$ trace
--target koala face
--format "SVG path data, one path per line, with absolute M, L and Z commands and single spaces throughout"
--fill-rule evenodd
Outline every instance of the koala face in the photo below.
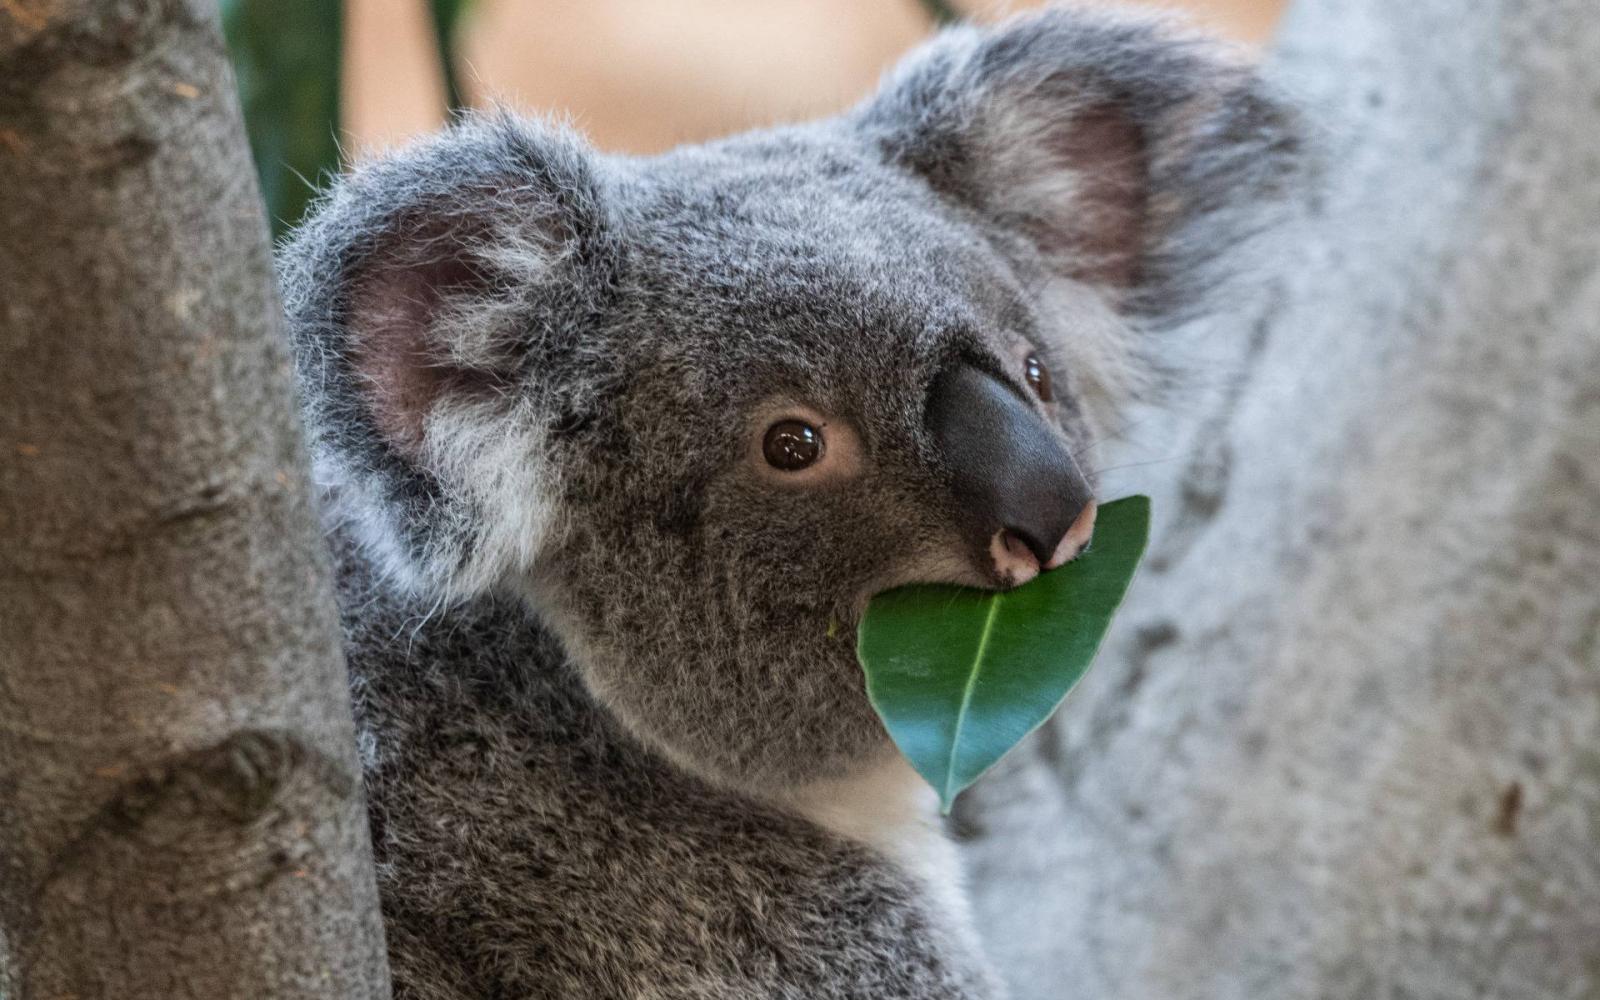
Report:
M 1251 227 L 1249 204 L 1284 181 L 1292 145 L 1284 114 L 1248 72 L 1155 27 L 1076 12 L 1047 12 L 986 31 L 950 31 L 909 59 L 872 100 L 836 120 L 756 133 L 648 159 L 599 157 L 569 135 L 502 117 L 481 117 L 344 179 L 283 253 L 282 275 L 318 472 L 334 506 L 402 585 L 452 600 L 498 589 L 523 595 L 560 635 L 593 692 L 640 739 L 710 780 L 768 790 L 837 775 L 885 747 L 855 658 L 855 624 L 872 593 L 913 580 L 1010 587 L 1075 555 L 1093 522 L 1093 479 L 1080 457 L 1142 381 L 1161 327 L 1196 304 L 1214 256 Z
M 1038 572 L 1090 500 L 1090 485 L 1073 457 L 1089 433 L 1072 394 L 1067 353 L 1047 344 L 1023 285 L 975 225 L 950 216 L 926 185 L 877 161 L 870 149 L 800 132 L 743 140 L 636 165 L 617 181 L 630 208 L 630 272 L 612 303 L 603 354 L 617 387 L 590 402 L 578 429 L 551 443 L 564 481 L 555 505 L 566 524 L 536 571 L 536 604 L 548 610 L 602 699 L 685 764 L 715 763 L 717 776 L 770 783 L 796 780 L 818 767 L 837 769 L 883 742 L 882 730 L 866 701 L 854 650 L 855 622 L 871 593 L 908 580 L 948 580 L 1002 587 Z M 1007 530 L 1040 549 L 995 559 L 991 543 Z M 1059 392 L 1042 393 L 1027 382 L 1030 358 L 1038 386 L 1059 366 Z M 989 447 L 962 449 L 961 432 L 994 434 Z M 986 494 L 966 499 L 953 481 L 962 471 Z M 992 494 L 1019 494 L 1010 512 Z

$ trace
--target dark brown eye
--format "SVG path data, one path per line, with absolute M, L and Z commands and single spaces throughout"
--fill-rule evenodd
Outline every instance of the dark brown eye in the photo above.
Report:
M 798 471 L 813 465 L 823 455 L 824 441 L 820 430 L 800 420 L 786 419 L 773 424 L 766 433 L 763 445 L 763 453 L 766 460 L 774 468 L 785 471 Z
M 1029 385 L 1040 399 L 1045 402 L 1051 402 L 1054 398 L 1050 374 L 1048 370 L 1035 354 L 1028 354 L 1025 363 L 1025 376 Z

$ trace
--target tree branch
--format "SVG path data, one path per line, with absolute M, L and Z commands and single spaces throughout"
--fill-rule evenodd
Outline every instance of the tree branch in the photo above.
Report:
M 266 230 L 214 12 L 202 0 L 0 1 L 0 330 L 0 769 L 0 952 L 0 991 L 28 997 L 387 997 L 387 976 L 335 614 L 292 409 Z

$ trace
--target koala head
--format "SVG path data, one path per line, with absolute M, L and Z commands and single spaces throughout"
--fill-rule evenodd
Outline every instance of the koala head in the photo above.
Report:
M 1222 258 L 1292 175 L 1292 122 L 1252 72 L 1197 41 L 1149 23 L 1055 10 L 984 29 L 949 30 L 909 58 L 866 103 L 830 121 L 758 132 L 645 159 L 597 155 L 569 133 L 500 116 L 482 116 L 343 178 L 282 253 L 281 274 L 318 475 L 333 507 L 401 585 L 446 602 L 495 591 L 525 598 L 560 636 L 592 692 L 638 738 L 710 780 L 751 788 L 789 787 L 841 773 L 887 746 L 855 657 L 854 628 L 870 594 L 912 580 L 1009 587 L 1075 554 L 1092 516 L 1093 480 L 1081 456 L 1155 367 L 1160 331 L 1201 304 Z

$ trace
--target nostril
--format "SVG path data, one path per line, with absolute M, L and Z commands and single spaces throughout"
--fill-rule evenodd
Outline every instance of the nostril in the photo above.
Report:
M 1020 562 L 1025 561 L 1031 558 L 1038 562 L 1037 550 L 1028 544 L 1010 529 L 1002 529 L 1000 537 L 1001 544 L 1009 556 Z
M 1047 496 L 1027 498 L 1028 503 L 1015 505 L 1023 508 L 1023 516 L 1014 516 L 1002 531 L 1014 539 L 1027 550 L 1042 568 L 1052 568 L 1074 557 L 1087 541 L 1094 521 L 1095 504 L 1093 500 L 1072 502 Z
M 1017 586 L 1029 581 L 1040 572 L 1043 563 L 1023 540 L 1008 529 L 1002 529 L 991 536 L 990 552 L 995 572 L 1004 583 L 1011 586 Z
M 1003 528 L 1003 535 L 1007 542 L 1008 547 L 1019 547 L 1029 554 L 1042 566 L 1048 562 L 1054 553 L 1056 546 L 1055 541 L 1046 542 L 1040 539 L 1037 534 L 1023 527 L 1011 525 Z

